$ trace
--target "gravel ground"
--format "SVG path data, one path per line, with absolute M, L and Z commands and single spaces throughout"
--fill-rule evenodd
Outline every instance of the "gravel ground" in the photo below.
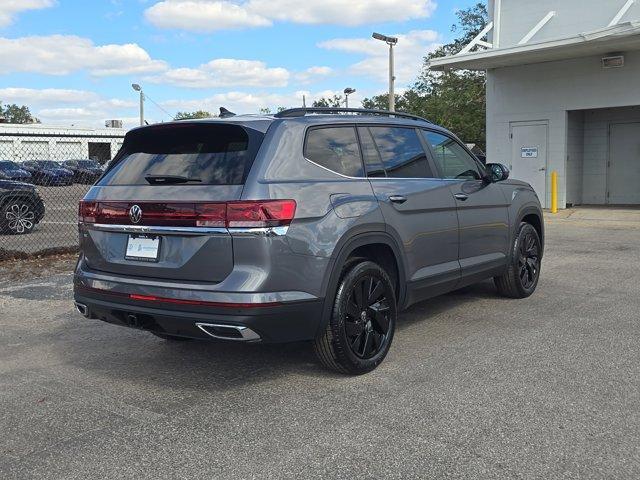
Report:
M 323 371 L 305 344 L 269 346 L 197 342 L 172 344 L 143 333 L 85 319 L 74 313 L 71 304 L 71 275 L 45 266 L 39 278 L 0 277 L 0 479 L 47 478 L 421 478 L 640 478 L 640 276 L 640 223 L 606 214 L 566 216 L 547 222 L 547 253 L 538 292 L 528 300 L 516 301 L 498 298 L 490 281 L 415 306 L 402 314 L 390 354 L 374 373 L 353 379 Z

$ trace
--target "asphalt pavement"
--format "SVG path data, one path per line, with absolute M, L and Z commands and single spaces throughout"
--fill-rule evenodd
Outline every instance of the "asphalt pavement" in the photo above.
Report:
M 16 279 L 14 274 L 0 278 L 0 479 L 173 478 L 421 478 L 599 478 L 640 479 L 640 222 L 635 212 L 617 216 L 609 210 L 563 214 L 547 221 L 547 248 L 539 290 L 529 299 L 518 301 L 498 297 L 490 281 L 415 306 L 402 314 L 389 356 L 375 372 L 361 377 L 346 377 L 322 370 L 306 344 L 276 346 L 197 342 L 169 343 L 142 332 L 84 319 L 72 310 L 70 273 L 47 273 L 41 278 Z

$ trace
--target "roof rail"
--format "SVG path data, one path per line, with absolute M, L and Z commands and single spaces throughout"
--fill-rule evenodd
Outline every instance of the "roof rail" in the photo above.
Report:
M 432 122 L 422 117 L 402 112 L 393 112 L 385 110 L 365 109 L 334 107 L 315 107 L 311 108 L 295 108 L 284 110 L 274 115 L 277 118 L 286 118 L 303 117 L 309 114 L 330 114 L 347 113 L 363 115 L 373 115 L 394 117 L 410 119 L 432 123 Z

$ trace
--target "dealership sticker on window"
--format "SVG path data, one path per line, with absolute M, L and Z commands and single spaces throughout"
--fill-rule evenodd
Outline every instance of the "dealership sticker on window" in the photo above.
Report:
M 525 146 L 521 147 L 521 158 L 538 158 L 538 147 L 523 147 Z

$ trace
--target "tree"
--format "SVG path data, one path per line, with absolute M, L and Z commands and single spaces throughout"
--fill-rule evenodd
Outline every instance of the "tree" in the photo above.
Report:
M 429 69 L 429 61 L 434 58 L 453 55 L 457 53 L 475 37 L 484 27 L 488 21 L 487 9 L 483 3 L 478 3 L 470 8 L 457 12 L 458 22 L 451 30 L 460 34 L 450 43 L 442 46 L 425 57 L 421 73 L 414 84 L 403 95 L 396 95 L 396 110 L 419 115 L 447 128 L 455 133 L 465 142 L 478 144 L 484 150 L 486 130 L 486 114 L 485 73 L 481 71 L 460 71 L 436 72 Z M 364 108 L 388 109 L 388 94 L 383 94 L 362 100 Z
M 312 106 L 314 108 L 339 108 L 344 106 L 345 102 L 344 98 L 340 95 L 335 95 L 331 98 L 321 98 L 317 100 L 313 101 Z
M 419 97 L 425 100 L 418 102 L 422 115 L 454 132 L 465 142 L 478 144 L 481 148 L 485 149 L 486 127 L 486 75 L 484 71 L 473 71 L 469 70 L 436 72 L 428 68 L 428 62 L 432 59 L 456 54 L 476 37 L 488 22 L 487 7 L 482 3 L 478 3 L 474 6 L 458 12 L 458 25 L 452 26 L 452 30 L 461 34 L 450 43 L 442 46 L 427 56 L 421 73 L 414 87 Z
M 33 116 L 27 106 L 19 106 L 15 104 L 9 104 L 3 107 L 2 102 L 0 102 L 0 118 L 4 118 L 5 123 L 22 124 L 40 123 L 40 120 Z
M 192 112 L 179 112 L 175 115 L 174 120 L 198 119 L 209 118 L 216 116 L 207 111 L 199 110 Z

